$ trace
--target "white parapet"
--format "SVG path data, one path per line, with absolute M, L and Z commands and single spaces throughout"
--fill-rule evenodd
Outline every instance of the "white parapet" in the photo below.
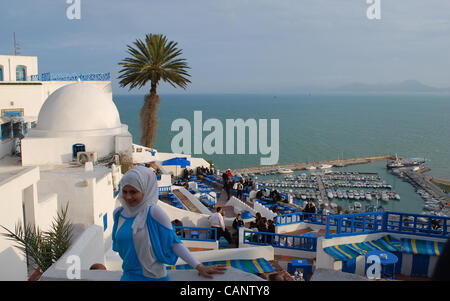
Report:
M 229 201 L 224 205 L 227 206 L 232 206 L 234 207 L 234 211 L 236 214 L 244 211 L 248 211 L 253 215 L 255 215 L 258 211 L 246 204 L 237 198 L 233 196 L 229 199 Z
M 254 202 L 254 209 L 256 212 L 260 212 L 262 217 L 266 217 L 267 219 L 272 220 L 278 215 L 263 205 L 258 202 Z
M 93 264 L 97 263 L 104 264 L 105 260 L 103 234 L 103 230 L 100 226 L 92 225 L 85 230 L 72 244 L 62 257 L 53 264 L 50 268 L 45 271 L 41 277 L 42 281 L 47 278 L 51 279 L 65 277 L 68 281 L 72 276 L 75 277 L 72 273 L 76 272 L 76 268 L 83 270 L 88 270 Z
M 236 248 L 224 249 L 208 251 L 204 251 L 192 252 L 194 257 L 201 262 L 217 261 L 222 260 L 237 260 L 263 258 L 269 261 L 274 260 L 274 248 L 271 246 L 258 246 L 250 248 Z M 175 265 L 186 264 L 180 257 Z
M 196 197 L 183 187 L 179 187 L 178 189 L 183 195 L 187 197 L 190 202 L 203 214 L 211 215 L 211 211 Z

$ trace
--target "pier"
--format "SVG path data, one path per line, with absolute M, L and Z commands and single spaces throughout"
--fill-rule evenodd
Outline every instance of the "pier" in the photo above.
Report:
M 330 206 L 330 202 L 327 195 L 325 188 L 325 186 L 322 180 L 322 177 L 319 176 L 315 179 L 317 179 L 317 181 L 319 188 L 320 195 L 326 207 L 331 208 Z
M 285 168 L 293 170 L 302 170 L 309 166 L 315 166 L 317 167 L 322 164 L 326 164 L 333 165 L 338 164 L 342 166 L 372 163 L 370 162 L 385 160 L 394 160 L 396 155 L 383 155 L 381 156 L 374 156 L 355 158 L 344 159 L 338 160 L 320 161 L 300 163 L 277 165 L 260 166 L 256 167 L 237 169 L 232 170 L 232 174 L 239 173 L 255 173 L 267 171 L 281 168 Z
M 426 191 L 436 199 L 444 203 L 442 204 L 449 203 L 450 201 L 450 196 L 444 192 L 427 178 L 427 177 L 422 174 L 421 173 L 407 170 L 404 171 L 404 172 L 406 176 L 416 183 L 418 185 L 424 190 Z

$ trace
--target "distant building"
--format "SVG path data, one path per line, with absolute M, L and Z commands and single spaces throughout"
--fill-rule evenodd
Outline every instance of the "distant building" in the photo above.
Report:
M 38 70 L 38 58 L 35 56 L 26 56 L 0 55 L 0 126 L 1 130 L 0 143 L 0 158 L 13 152 L 17 146 L 16 139 L 27 133 L 29 129 L 37 126 L 37 117 L 44 102 L 52 93 L 61 87 L 69 84 L 76 83 L 79 78 L 98 88 L 105 92 L 110 97 L 112 97 L 112 91 L 108 73 L 93 74 L 73 73 L 44 73 L 39 75 Z

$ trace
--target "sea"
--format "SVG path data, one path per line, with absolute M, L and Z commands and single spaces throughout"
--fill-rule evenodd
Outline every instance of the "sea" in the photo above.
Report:
M 250 132 L 246 132 L 246 146 L 244 154 L 237 154 L 237 134 L 234 135 L 235 148 L 233 154 L 225 148 L 227 132 L 226 127 L 226 119 L 249 121 L 253 120 L 259 125 L 267 121 L 267 139 L 258 139 L 258 144 L 264 141 L 269 147 L 272 140 L 271 129 L 271 120 L 278 120 L 279 155 L 277 164 L 285 164 L 395 154 L 405 158 L 425 158 L 427 167 L 431 169 L 427 174 L 437 177 L 450 179 L 450 94 L 311 94 L 289 94 L 166 94 L 160 95 L 161 102 L 157 113 L 159 119 L 156 140 L 153 147 L 162 152 L 172 152 L 172 141 L 182 129 L 172 130 L 172 123 L 176 124 L 179 119 L 188 120 L 191 127 L 191 154 L 195 157 L 202 157 L 213 162 L 216 169 L 256 167 L 261 165 L 261 159 L 269 156 L 259 145 L 256 154 L 250 154 L 248 142 Z M 401 201 L 390 201 L 382 206 L 389 210 L 420 213 L 423 207 L 423 201 L 410 184 L 394 176 L 386 170 L 386 162 L 380 161 L 375 163 L 349 166 L 338 170 L 377 172 L 401 197 Z M 206 154 L 204 149 L 200 147 L 194 155 L 194 127 L 196 122 L 202 125 L 209 119 L 217 119 L 223 126 L 223 154 Z M 144 95 L 114 95 L 113 99 L 118 109 L 122 123 L 127 124 L 133 137 L 133 142 L 139 144 L 141 135 L 139 119 L 139 113 L 144 100 Z M 194 111 L 201 111 L 202 121 L 194 120 Z M 345 208 L 348 201 L 335 201 Z M 203 140 L 211 132 L 203 131 L 202 136 Z M 258 127 L 258 138 L 263 131 Z M 305 171 L 295 171 L 299 174 Z

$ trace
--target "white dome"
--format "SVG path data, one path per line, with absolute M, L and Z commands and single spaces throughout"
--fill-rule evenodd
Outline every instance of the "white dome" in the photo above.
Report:
M 70 84 L 60 88 L 51 94 L 44 103 L 39 113 L 36 130 L 36 134 L 45 132 L 48 134 L 53 133 L 57 136 L 65 134 L 85 132 L 103 132 L 106 130 L 118 130 L 122 127 L 118 111 L 111 98 L 101 90 L 89 84 L 83 83 Z

